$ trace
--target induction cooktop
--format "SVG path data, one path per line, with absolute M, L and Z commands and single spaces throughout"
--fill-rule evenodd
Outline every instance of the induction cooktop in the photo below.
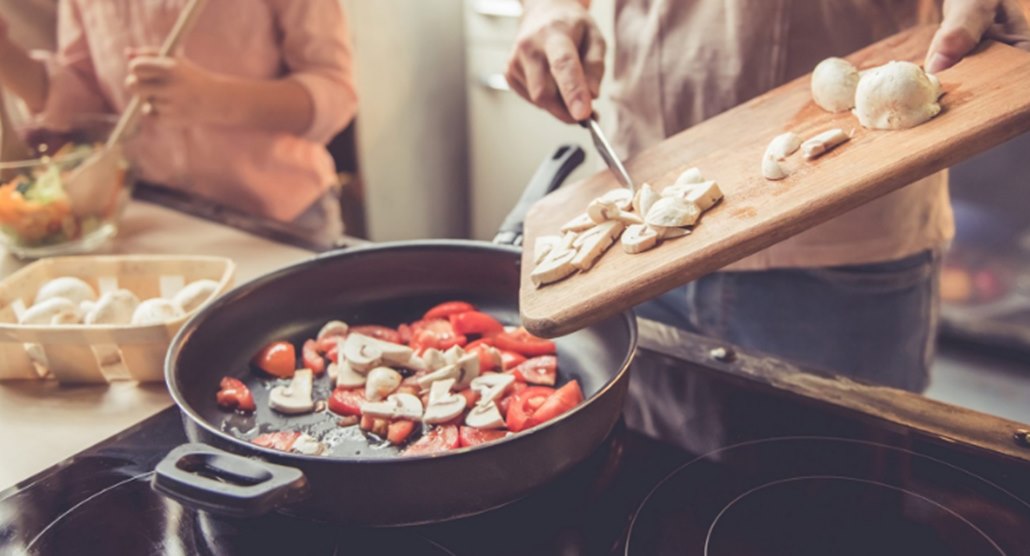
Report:
M 548 486 L 504 508 L 470 518 L 413 528 L 359 529 L 276 514 L 256 519 L 230 519 L 188 509 L 151 491 L 149 480 L 154 465 L 171 449 L 187 440 L 177 408 L 170 408 L 120 434 L 46 470 L 0 494 L 0 554 L 59 555 L 325 554 L 482 555 L 795 555 L 1024 555 L 1030 552 L 1030 465 L 1024 460 L 982 450 L 854 414 L 830 410 L 819 402 L 740 384 L 717 373 L 701 373 L 712 389 L 733 398 L 733 407 L 748 410 L 724 412 L 720 435 L 723 446 L 707 454 L 695 454 L 644 436 L 620 424 L 593 456 Z M 635 365 L 669 365 L 669 359 L 642 350 Z

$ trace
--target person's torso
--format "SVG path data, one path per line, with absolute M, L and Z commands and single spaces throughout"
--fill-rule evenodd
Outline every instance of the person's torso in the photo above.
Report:
M 908 0 L 617 0 L 615 19 L 615 58 L 613 98 L 616 110 L 614 141 L 624 156 L 630 156 L 666 138 L 812 70 L 825 57 L 845 55 L 916 24 L 931 21 L 937 14 L 931 2 Z M 917 250 L 938 245 L 950 239 L 952 226 L 944 174 L 938 174 L 866 205 L 817 228 L 787 240 L 732 267 L 752 269 L 782 266 L 819 266 L 876 261 L 902 257 Z

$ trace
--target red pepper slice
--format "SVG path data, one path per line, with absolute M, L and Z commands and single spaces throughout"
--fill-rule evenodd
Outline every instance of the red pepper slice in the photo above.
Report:
M 446 319 L 452 314 L 470 311 L 475 311 L 476 307 L 469 303 L 462 301 L 447 301 L 439 304 L 428 310 L 423 316 L 423 320 L 442 319 Z
M 230 377 L 224 377 L 220 383 L 220 389 L 216 395 L 217 404 L 221 407 L 232 410 L 234 409 L 246 412 L 250 412 L 255 411 L 256 407 L 252 394 L 246 385 L 240 380 Z
M 467 337 L 456 333 L 452 325 L 448 320 L 436 319 L 418 321 L 411 324 L 412 334 L 412 339 L 409 345 L 420 353 L 426 349 L 433 348 L 444 351 L 455 345 L 464 346 L 467 342 Z
M 340 415 L 349 415 L 360 416 L 361 412 L 360 405 L 366 401 L 363 389 L 357 388 L 351 388 L 337 387 L 330 396 L 327 403 L 329 410 Z
M 552 355 L 556 353 L 556 346 L 554 342 L 534 336 L 521 327 L 511 332 L 503 332 L 493 337 L 494 345 L 500 349 L 515 352 L 528 357 L 533 357 L 543 355 Z
M 456 333 L 466 335 L 476 334 L 488 337 L 500 333 L 504 331 L 504 325 L 496 319 L 490 315 L 482 312 L 474 311 L 468 311 L 460 313 L 450 314 L 449 319 Z

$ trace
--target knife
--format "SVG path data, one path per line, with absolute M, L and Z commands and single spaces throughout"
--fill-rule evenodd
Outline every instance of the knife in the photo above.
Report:
M 605 136 L 599 124 L 594 118 L 579 122 L 582 127 L 589 129 L 596 149 L 609 168 L 623 186 L 635 193 L 635 186 L 629 174 Z

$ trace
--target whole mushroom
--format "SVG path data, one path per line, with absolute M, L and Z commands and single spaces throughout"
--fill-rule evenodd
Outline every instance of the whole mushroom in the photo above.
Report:
M 862 75 L 856 91 L 854 113 L 865 128 L 887 130 L 912 128 L 929 120 L 940 112 L 941 108 L 937 100 L 942 94 L 940 84 L 937 78 L 924 72 L 920 66 L 906 61 L 893 61 L 885 65 L 869 70 Z
M 831 57 L 824 60 L 815 67 L 811 79 L 811 92 L 815 103 L 825 110 L 833 113 L 846 111 L 855 106 L 856 89 L 860 79 L 860 75 L 856 67 L 846 60 L 835 57 Z
M 83 280 L 75 277 L 67 276 L 52 279 L 43 284 L 38 290 L 35 299 L 36 304 L 52 298 L 61 298 L 66 299 L 76 304 L 79 304 L 84 301 L 96 301 L 97 297 L 93 287 Z

